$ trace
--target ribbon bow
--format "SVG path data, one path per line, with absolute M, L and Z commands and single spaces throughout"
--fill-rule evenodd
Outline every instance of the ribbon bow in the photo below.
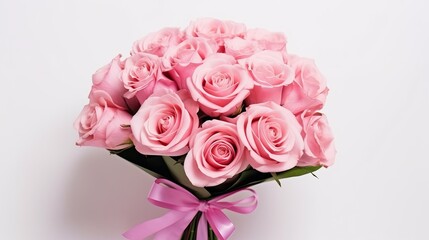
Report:
M 208 236 L 208 230 L 207 223 L 210 225 L 218 239 L 225 240 L 229 238 L 235 228 L 233 224 L 230 220 L 221 210 L 226 209 L 239 213 L 246 214 L 251 212 L 257 207 L 257 196 L 255 191 L 248 188 L 231 192 L 214 198 L 208 201 L 200 200 L 185 189 L 178 185 L 166 179 L 156 179 L 148 196 L 148 200 L 154 205 L 171 210 L 161 217 L 144 222 L 134 227 L 122 235 L 129 240 L 141 240 L 154 234 L 154 240 L 176 239 L 180 239 L 184 231 L 196 214 L 200 211 L 202 212 L 197 231 L 197 240 L 207 240 Z M 250 196 L 236 201 L 221 201 L 226 198 L 239 192 L 246 192 L 250 192 Z

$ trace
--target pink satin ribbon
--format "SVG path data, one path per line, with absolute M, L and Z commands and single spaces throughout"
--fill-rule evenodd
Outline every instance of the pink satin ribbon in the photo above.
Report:
M 180 239 L 184 231 L 198 212 L 201 211 L 202 215 L 199 221 L 197 231 L 197 240 L 208 240 L 208 229 L 207 224 L 208 222 L 219 240 L 227 240 L 233 232 L 235 228 L 233 224 L 230 220 L 221 210 L 226 209 L 239 213 L 246 214 L 251 212 L 257 207 L 257 196 L 255 191 L 249 188 L 234 191 L 214 198 L 208 201 L 202 201 L 180 186 L 166 179 L 156 179 L 148 196 L 148 200 L 154 205 L 171 210 L 161 217 L 144 222 L 134 227 L 122 235 L 129 240 L 142 240 L 150 236 L 154 235 L 154 240 Z M 250 196 L 241 199 L 236 201 L 221 201 L 226 198 L 240 192 L 249 192 Z

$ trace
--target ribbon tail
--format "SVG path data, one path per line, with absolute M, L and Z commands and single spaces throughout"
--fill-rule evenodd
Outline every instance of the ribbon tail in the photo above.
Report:
M 129 240 L 141 240 L 146 238 L 158 232 L 167 229 L 169 230 L 177 228 L 175 223 L 180 222 L 185 222 L 186 218 L 190 218 L 186 216 L 191 214 L 188 212 L 173 211 L 169 211 L 164 215 L 158 218 L 146 221 L 134 227 L 123 234 L 124 237 Z M 183 231 L 189 223 L 186 224 L 178 224 L 177 227 L 182 227 L 180 226 L 185 225 L 185 228 L 181 229 Z M 192 215 L 189 221 L 190 222 L 192 219 Z M 176 231 L 180 231 L 179 229 Z
M 197 231 L 197 240 L 207 240 L 208 238 L 208 230 L 207 221 L 205 217 L 205 213 L 203 213 L 199 221 Z
M 225 240 L 229 238 L 235 229 L 234 225 L 231 221 L 221 210 L 217 209 L 209 209 L 205 214 L 208 222 L 219 240 Z
M 191 211 L 193 212 L 188 212 L 184 215 L 181 216 L 181 219 L 168 227 L 163 229 L 156 233 L 153 239 L 154 240 L 178 239 L 181 239 L 183 233 L 186 228 L 190 223 L 194 217 L 196 215 L 197 211 Z

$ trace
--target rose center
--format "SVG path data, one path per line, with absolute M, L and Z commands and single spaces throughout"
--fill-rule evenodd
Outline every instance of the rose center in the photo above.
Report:
M 275 138 L 277 134 L 277 129 L 270 127 L 269 129 L 271 137 Z
M 96 117 L 95 112 L 90 112 L 87 117 L 88 121 L 84 122 L 86 123 L 86 127 L 89 128 L 90 128 L 96 125 L 96 124 L 98 120 L 97 119 L 97 115 Z
M 135 65 L 133 70 L 131 74 L 132 77 L 136 79 L 142 80 L 146 78 L 150 73 L 152 69 L 151 65 L 145 61 L 140 61 Z
M 213 162 L 209 163 L 214 167 L 217 168 L 221 168 L 228 165 L 232 162 L 235 157 L 235 153 L 236 151 L 233 145 L 233 144 L 228 141 L 223 140 L 219 140 L 215 142 L 214 142 L 210 150 L 210 156 L 211 154 L 210 160 L 211 158 Z
M 266 131 L 267 137 L 271 142 L 275 143 L 281 138 L 282 132 L 280 124 L 276 122 L 267 122 L 266 126 Z
M 174 122 L 174 116 L 170 115 L 166 115 L 159 119 L 158 123 L 158 127 L 157 129 L 158 133 L 162 134 L 163 133 L 167 131 L 171 126 Z
M 217 155 L 222 156 L 223 156 L 227 155 L 228 151 L 229 150 L 225 147 L 227 146 L 220 146 L 215 150 L 217 151 Z
M 228 88 L 230 85 L 231 87 L 231 78 L 228 74 L 220 73 L 222 72 L 217 72 L 211 77 L 211 81 L 210 84 L 218 88 Z

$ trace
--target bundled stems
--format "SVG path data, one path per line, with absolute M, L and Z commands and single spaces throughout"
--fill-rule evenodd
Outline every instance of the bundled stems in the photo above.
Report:
M 181 240 L 197 240 L 197 232 L 198 224 L 202 214 L 202 212 L 198 212 L 196 215 L 187 227 L 183 233 Z M 217 238 L 209 224 L 208 225 L 208 240 L 218 240 L 218 238 Z

